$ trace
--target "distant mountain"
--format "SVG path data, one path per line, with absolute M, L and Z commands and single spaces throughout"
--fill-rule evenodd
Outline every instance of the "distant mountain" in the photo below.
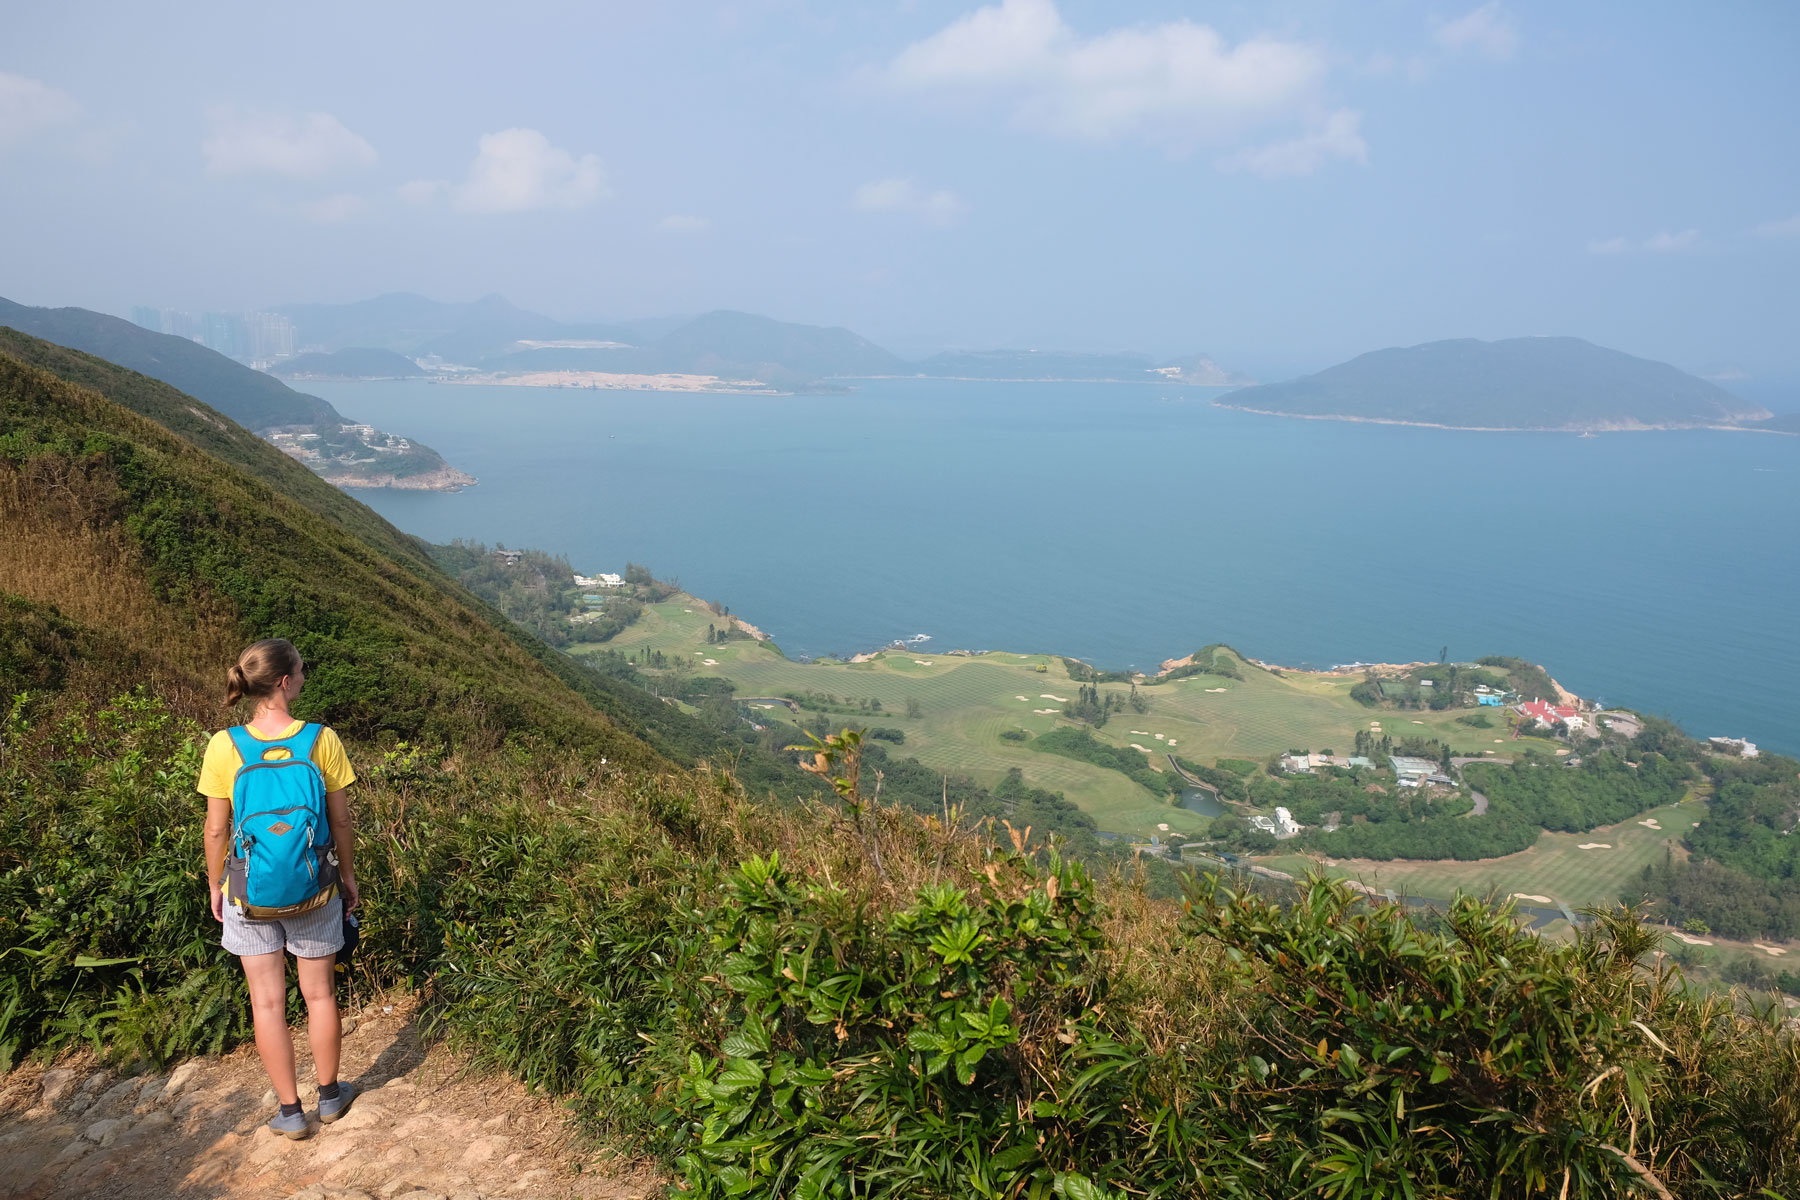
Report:
M 280 381 L 189 340 L 147 330 L 122 319 L 79 308 L 47 308 L 23 306 L 0 297 L 0 324 L 50 342 L 85 352 L 159 380 L 196 397 L 247 428 L 258 431 L 284 425 L 344 424 L 344 418 L 325 400 L 291 390 Z
M 415 377 L 426 373 L 410 358 L 390 350 L 361 347 L 353 347 L 331 352 L 309 352 L 270 366 L 269 373 L 286 378 L 304 377 L 346 379 L 373 379 Z
M 472 364 L 518 349 L 521 342 L 573 341 L 639 344 L 645 339 L 623 326 L 565 322 L 518 308 L 498 294 L 472 302 L 440 302 L 410 293 L 396 293 L 348 304 L 295 304 L 276 308 L 296 323 L 299 344 L 331 351 L 355 347 L 381 348 L 414 357 L 434 355 L 455 363 Z
M 808 378 L 897 374 L 904 366 L 902 359 L 847 329 L 788 323 L 746 313 L 721 310 L 698 317 L 654 341 L 652 348 L 666 369 L 718 374 L 774 369 Z
M 1125 352 L 1111 354 L 1024 350 L 946 351 L 911 364 L 914 373 L 934 377 L 999 380 L 1166 382 L 1203 386 L 1241 386 L 1253 381 L 1228 373 L 1202 354 L 1159 365 L 1147 355 Z
M 1585 430 L 1695 427 L 1766 419 L 1770 413 L 1677 368 L 1566 337 L 1529 337 L 1490 342 L 1462 339 L 1373 352 L 1299 380 L 1242 389 L 1229 395 L 1229 407 L 1291 416 L 1435 425 L 1463 428 Z
M 0 325 L 59 346 L 81 351 L 168 385 L 277 443 L 331 483 L 356 487 L 455 490 L 475 481 L 451 467 L 431 448 L 363 425 L 349 423 L 328 401 L 292 390 L 277 379 L 184 338 L 152 332 L 118 318 L 80 308 L 30 308 L 0 298 Z M 285 427 L 304 427 L 305 433 L 272 433 Z

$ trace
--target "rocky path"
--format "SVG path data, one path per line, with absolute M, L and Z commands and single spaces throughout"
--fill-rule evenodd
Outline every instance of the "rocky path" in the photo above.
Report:
M 121 1076 L 86 1056 L 63 1060 L 49 1070 L 27 1065 L 0 1079 L 0 1197 L 23 1200 L 450 1200 L 645 1200 L 662 1194 L 663 1182 L 642 1166 L 594 1158 L 570 1143 L 560 1106 L 504 1078 L 471 1074 L 454 1054 L 422 1043 L 408 1003 L 366 1009 L 345 1041 L 342 1076 L 363 1088 L 350 1113 L 299 1142 L 276 1136 L 264 1126 L 275 1104 L 253 1050 L 246 1047 L 222 1058 L 185 1061 L 169 1072 Z M 302 1030 L 295 1035 L 302 1079 L 312 1076 Z M 301 1088 L 310 1115 L 315 1105 L 311 1087 Z

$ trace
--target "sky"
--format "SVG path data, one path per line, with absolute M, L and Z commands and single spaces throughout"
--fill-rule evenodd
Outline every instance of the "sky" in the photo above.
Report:
M 452 301 L 494 294 L 565 319 L 625 319 L 735 308 L 808 323 L 846 326 L 904 355 L 962 346 L 1195 353 L 1267 379 L 1317 369 L 1370 349 L 1447 338 L 1569 334 L 1748 386 L 1800 377 L 1800 4 L 1405 2 L 1394 0 L 1187 4 L 1022 0 L 932 3 L 758 2 L 151 6 L 78 2 L 9 7 L 0 20 L 0 295 L 30 304 L 237 310 L 410 291 Z

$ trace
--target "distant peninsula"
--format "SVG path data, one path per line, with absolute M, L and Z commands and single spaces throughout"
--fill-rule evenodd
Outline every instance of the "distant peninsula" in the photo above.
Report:
M 1321 372 L 1295 380 L 1241 389 L 1218 401 L 1222 407 L 1300 418 L 1403 424 L 1475 430 L 1607 431 L 1738 426 L 1767 419 L 1771 414 L 1713 384 L 1666 364 L 1632 356 L 1571 337 L 1526 337 L 1489 342 L 1464 338 L 1371 352 Z
M 74 307 L 54 309 L 21 305 L 0 297 L 0 326 L 99 358 L 164 383 L 200 401 L 301 461 L 329 482 L 345 487 L 458 491 L 477 480 L 447 464 L 437 452 L 411 439 L 348 420 L 324 399 L 292 390 L 283 382 L 184 337 L 155 332 L 110 315 Z

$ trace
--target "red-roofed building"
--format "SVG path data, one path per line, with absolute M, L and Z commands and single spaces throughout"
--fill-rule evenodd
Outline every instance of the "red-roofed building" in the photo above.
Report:
M 1569 724 L 1573 729 L 1585 723 L 1579 717 L 1578 710 L 1572 707 L 1554 705 L 1536 699 L 1517 705 L 1517 711 L 1526 717 L 1545 727 L 1553 727 L 1559 724 Z

